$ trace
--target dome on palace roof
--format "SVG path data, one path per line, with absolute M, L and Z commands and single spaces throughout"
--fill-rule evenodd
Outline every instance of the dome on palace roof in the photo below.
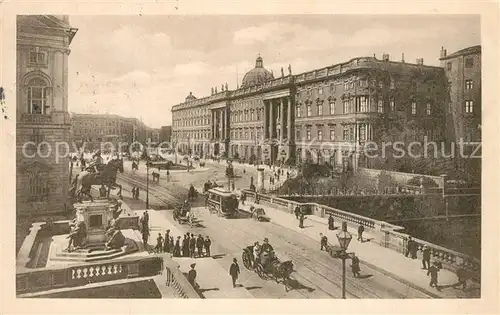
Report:
M 187 102 L 197 99 L 192 93 L 191 91 L 190 94 L 186 97 L 185 101 Z
M 263 59 L 259 56 L 257 56 L 255 68 L 246 73 L 243 78 L 241 87 L 244 88 L 253 86 L 261 84 L 268 80 L 275 79 L 272 73 L 263 67 Z

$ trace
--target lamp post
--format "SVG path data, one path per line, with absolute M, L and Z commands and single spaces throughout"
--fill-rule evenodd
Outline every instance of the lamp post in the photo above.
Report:
M 149 209 L 149 171 L 150 163 L 149 158 L 147 162 L 146 161 L 147 175 L 147 179 L 146 196 L 146 209 Z
M 352 236 L 347 230 L 347 224 L 346 222 L 342 222 L 342 230 L 336 235 L 340 246 L 342 250 L 341 254 L 342 264 L 342 299 L 346 299 L 346 268 L 345 266 L 346 258 L 348 258 L 347 252 L 346 252 L 350 242 L 352 238 Z

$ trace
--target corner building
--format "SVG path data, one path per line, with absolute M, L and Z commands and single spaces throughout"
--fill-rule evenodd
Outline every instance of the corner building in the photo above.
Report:
M 68 60 L 70 52 L 69 46 L 77 30 L 69 25 L 68 16 L 37 15 L 21 16 L 17 16 L 17 98 L 16 111 L 17 115 L 16 126 L 16 193 L 17 215 L 37 215 L 65 211 L 68 196 L 69 174 L 69 158 L 56 158 L 56 142 L 71 144 L 71 124 L 68 109 Z M 60 156 L 69 152 L 61 148 Z
M 294 75 L 289 65 L 287 75 L 281 70 L 281 77 L 277 78 L 263 66 L 263 59 L 259 56 L 253 69 L 244 76 L 241 88 L 231 91 L 222 85 L 220 93 L 214 88 L 210 96 L 198 99 L 190 94 L 183 103 L 173 106 L 172 111 L 173 123 L 173 141 L 182 152 L 201 153 L 205 155 L 223 155 L 248 161 L 253 158 L 265 163 L 284 163 L 295 164 L 305 159 L 321 164 L 328 164 L 334 167 L 341 167 L 347 163 L 355 168 L 360 165 L 369 166 L 369 159 L 361 154 L 366 141 L 378 142 L 382 133 L 390 128 L 396 112 L 400 111 L 416 135 L 426 135 L 430 140 L 441 141 L 444 136 L 444 118 L 443 105 L 448 96 L 443 68 L 423 65 L 423 59 L 418 59 L 415 64 L 389 60 L 389 55 L 384 55 L 382 60 L 372 57 L 359 57 L 343 63 Z

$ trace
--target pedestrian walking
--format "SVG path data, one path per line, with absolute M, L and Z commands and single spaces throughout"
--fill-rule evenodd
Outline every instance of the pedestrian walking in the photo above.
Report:
M 467 285 L 467 281 L 469 277 L 469 275 L 466 269 L 465 270 L 465 266 L 462 262 L 456 272 L 457 278 L 458 276 L 458 282 L 452 286 L 455 288 L 460 285 L 462 286 L 462 290 L 466 290 Z
M 361 223 L 361 225 L 359 225 L 358 230 L 358 235 L 357 239 L 358 241 L 363 242 L 363 237 L 364 227 Z
M 200 233 L 196 241 L 196 245 L 198 250 L 198 257 L 203 257 L 203 255 L 204 239 L 201 234 Z
M 182 237 L 178 236 L 175 243 L 173 254 L 174 257 L 181 257 L 181 245 L 180 240 L 181 242 L 181 238 Z
M 437 262 L 434 262 L 432 266 L 430 267 L 429 268 L 427 273 L 428 277 L 430 274 L 431 279 L 429 285 L 429 286 L 434 287 L 439 290 L 438 279 L 438 273 L 439 269 L 437 266 Z
M 170 173 L 168 169 L 166 173 L 167 182 L 171 181 L 170 180 Z
M 423 249 L 423 256 L 422 261 L 423 269 L 428 269 L 430 266 L 430 262 L 431 254 L 430 249 L 426 244 Z
M 209 237 L 210 236 L 206 236 L 205 240 L 204 241 L 204 245 L 206 254 L 209 258 L 211 256 L 210 251 L 211 241 Z
M 132 198 L 135 199 L 136 193 L 136 187 L 134 186 L 131 191 L 132 193 Z
M 136 187 L 136 195 L 135 199 L 139 200 L 137 199 L 139 199 L 139 195 L 140 191 L 139 187 Z
M 320 246 L 321 246 L 320 250 L 322 251 L 324 247 L 325 250 L 327 250 L 328 238 L 324 235 L 321 233 L 320 234 Z
M 303 213 L 301 213 L 299 219 L 299 228 L 304 228 L 303 222 L 304 224 L 305 217 Z
M 189 245 L 189 251 L 190 255 L 189 257 L 193 258 L 195 257 L 196 245 L 196 241 L 197 241 L 194 235 L 192 233 L 191 235 Z
M 417 257 L 417 243 L 413 240 L 411 236 L 408 239 L 407 248 L 406 257 L 410 256 L 412 259 L 416 259 Z
M 352 272 L 354 277 L 357 278 L 360 276 L 360 268 L 359 263 L 359 259 L 353 252 L 352 256 L 351 261 L 352 259 L 351 264 Z
M 197 273 L 195 269 L 196 264 L 194 263 L 190 265 L 191 269 L 188 273 L 188 280 L 193 287 L 193 288 L 197 289 L 198 288 L 198 284 L 196 282 Z
M 328 220 L 329 231 L 330 230 L 334 230 L 334 219 L 332 214 L 330 214 Z
M 157 242 L 155 249 L 155 250 L 157 253 L 161 253 L 163 250 L 163 240 L 164 240 L 162 235 L 160 234 L 162 233 L 158 233 Z
M 297 220 L 299 219 L 301 210 L 299 205 L 298 204 L 295 208 L 295 215 Z
M 146 227 L 149 227 L 149 215 L 147 211 L 144 211 L 143 215 L 144 223 Z
M 233 288 L 236 287 L 236 282 L 240 273 L 240 269 L 236 258 L 233 258 L 233 262 L 230 267 L 229 273 L 231 276 L 232 280 Z
M 143 227 L 142 232 L 141 230 L 142 234 L 142 238 L 144 246 L 146 249 L 148 246 L 149 230 L 147 227 Z
M 165 231 L 164 242 L 163 251 L 169 253 L 170 251 L 170 237 L 169 235 L 170 231 L 168 228 L 166 232 Z

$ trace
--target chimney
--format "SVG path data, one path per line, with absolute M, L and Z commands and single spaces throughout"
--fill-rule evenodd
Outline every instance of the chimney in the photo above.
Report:
M 445 49 L 443 48 L 445 47 L 441 47 L 440 59 L 441 58 L 445 58 L 447 55 L 447 50 Z
M 384 52 L 383 57 L 383 61 L 389 61 L 389 54 L 385 54 Z
M 424 62 L 423 58 L 417 58 L 416 62 L 418 66 L 419 65 L 423 65 L 423 60 Z
M 402 53 L 402 57 L 401 62 L 404 63 L 405 63 L 404 54 L 405 53 Z

